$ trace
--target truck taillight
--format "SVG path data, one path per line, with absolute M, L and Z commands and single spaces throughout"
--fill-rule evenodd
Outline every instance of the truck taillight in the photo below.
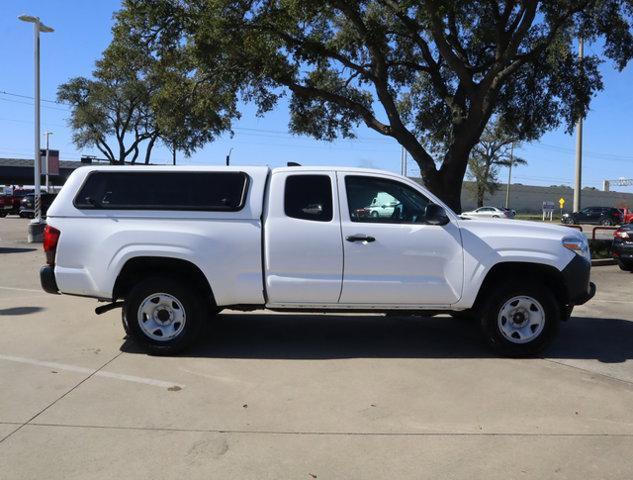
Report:
M 47 264 L 53 266 L 55 262 L 55 256 L 58 242 L 60 234 L 60 231 L 51 226 L 47 225 L 44 230 L 43 242 L 43 246 L 46 256 L 46 260 Z

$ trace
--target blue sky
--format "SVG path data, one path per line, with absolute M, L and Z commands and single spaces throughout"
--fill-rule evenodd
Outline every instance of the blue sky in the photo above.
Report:
M 33 101 L 19 96 L 33 97 L 33 43 L 32 26 L 16 20 L 22 12 L 38 16 L 55 29 L 54 33 L 41 34 L 41 94 L 43 99 L 54 100 L 58 85 L 75 76 L 89 76 L 96 60 L 110 41 L 113 12 L 119 8 L 119 0 L 88 1 L 84 0 L 7 0 L 0 2 L 0 66 L 0 157 L 32 158 L 33 144 Z M 188 159 L 178 156 L 178 162 L 188 164 L 222 164 L 229 149 L 233 149 L 231 157 L 233 164 L 265 164 L 276 166 L 295 161 L 308 165 L 325 164 L 375 167 L 398 172 L 400 168 L 400 147 L 394 140 L 383 137 L 366 128 L 358 128 L 358 139 L 328 143 L 290 135 L 287 131 L 288 115 L 286 109 L 281 106 L 263 118 L 255 117 L 253 108 L 247 105 L 242 108 L 242 118 L 236 122 L 234 137 L 224 136 Z M 584 169 L 583 186 L 601 188 L 602 180 L 633 176 L 633 123 L 630 118 L 633 107 L 633 65 L 618 73 L 609 63 L 602 66 L 605 88 L 594 100 L 584 127 Z M 513 182 L 536 185 L 573 184 L 575 138 L 561 130 L 547 133 L 539 142 L 523 146 L 516 152 L 530 164 L 514 170 Z M 68 107 L 48 102 L 42 102 L 42 131 L 51 130 L 51 148 L 60 149 L 62 159 L 79 159 L 82 153 L 99 155 L 99 151 L 79 151 L 72 143 L 72 131 L 67 127 Z M 151 159 L 157 163 L 170 162 L 170 152 L 159 146 Z M 417 167 L 410 160 L 409 173 L 418 172 Z M 504 181 L 508 172 L 502 171 L 500 176 Z M 633 191 L 630 187 L 618 190 Z

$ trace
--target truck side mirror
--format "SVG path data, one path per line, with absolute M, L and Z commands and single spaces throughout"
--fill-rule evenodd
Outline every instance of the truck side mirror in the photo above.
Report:
M 432 225 L 445 225 L 449 222 L 449 218 L 444 208 L 439 205 L 433 203 L 429 203 L 425 209 L 425 219 L 427 224 Z

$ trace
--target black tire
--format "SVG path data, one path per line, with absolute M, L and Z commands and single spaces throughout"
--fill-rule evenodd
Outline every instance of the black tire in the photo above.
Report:
M 513 283 L 506 285 L 500 285 L 490 296 L 485 303 L 482 310 L 481 327 L 486 341 L 490 347 L 503 356 L 516 357 L 527 357 L 536 355 L 545 349 L 557 334 L 561 315 L 561 308 L 554 296 L 550 291 L 537 283 L 526 281 L 522 283 Z M 505 317 L 498 318 L 505 304 L 514 298 L 520 296 L 532 298 L 530 309 L 535 308 L 539 311 L 537 305 L 541 307 L 543 327 L 538 335 L 524 343 L 514 343 L 521 340 L 519 332 L 514 332 L 517 336 L 516 340 L 510 341 L 503 332 L 500 325 Z
M 603 226 L 612 226 L 613 224 L 612 220 L 608 219 L 609 218 L 605 218 L 601 220 L 600 223 Z
M 126 336 L 130 336 L 131 335 L 128 321 L 127 322 L 126 309 L 125 307 L 121 309 L 121 322 Z
M 624 271 L 633 272 L 633 262 L 619 260 L 618 258 L 617 263 L 620 269 Z
M 377 218 L 379 217 L 379 213 L 376 211 L 372 211 L 371 213 L 371 217 L 373 218 Z
M 8 215 L 7 214 L 6 212 L 0 212 L 0 218 L 4 218 Z
M 191 346 L 198 338 L 208 310 L 203 297 L 198 291 L 187 287 L 187 282 L 183 280 L 160 276 L 162 277 L 151 277 L 141 281 L 135 285 L 126 298 L 123 315 L 127 323 L 126 333 L 139 345 L 149 353 L 157 355 L 172 355 L 180 352 Z M 154 339 L 145 331 L 151 327 L 141 328 L 141 322 L 153 320 L 138 312 L 142 304 L 155 303 L 149 298 L 155 295 L 157 299 L 160 294 L 164 294 L 164 298 L 172 298 L 177 301 L 172 303 L 174 308 L 170 310 L 178 315 L 184 315 L 182 325 L 175 320 L 173 324 L 164 327 L 158 326 L 155 332 L 172 330 L 174 336 L 166 340 Z M 168 311 L 169 305 L 163 308 L 157 303 L 155 309 L 157 317 L 164 312 L 168 312 L 166 315 L 172 316 Z M 175 334 L 174 330 L 181 330 Z

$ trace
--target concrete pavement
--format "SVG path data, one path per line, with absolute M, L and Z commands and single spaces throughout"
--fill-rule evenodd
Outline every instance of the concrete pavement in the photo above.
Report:
M 9 217 L 0 223 L 0 479 L 183 478 L 321 479 L 328 478 L 486 478 L 599 478 L 624 479 L 633 477 L 633 319 L 632 276 L 612 266 L 595 268 L 592 275 L 600 290 L 592 302 L 576 309 L 572 320 L 562 325 L 560 337 L 542 359 L 518 360 L 497 358 L 482 346 L 476 325 L 443 317 L 425 319 L 372 316 L 223 313 L 194 350 L 175 358 L 148 357 L 124 338 L 118 309 L 96 317 L 94 300 L 44 294 L 38 287 L 37 271 L 44 255 L 25 242 L 26 222 Z

